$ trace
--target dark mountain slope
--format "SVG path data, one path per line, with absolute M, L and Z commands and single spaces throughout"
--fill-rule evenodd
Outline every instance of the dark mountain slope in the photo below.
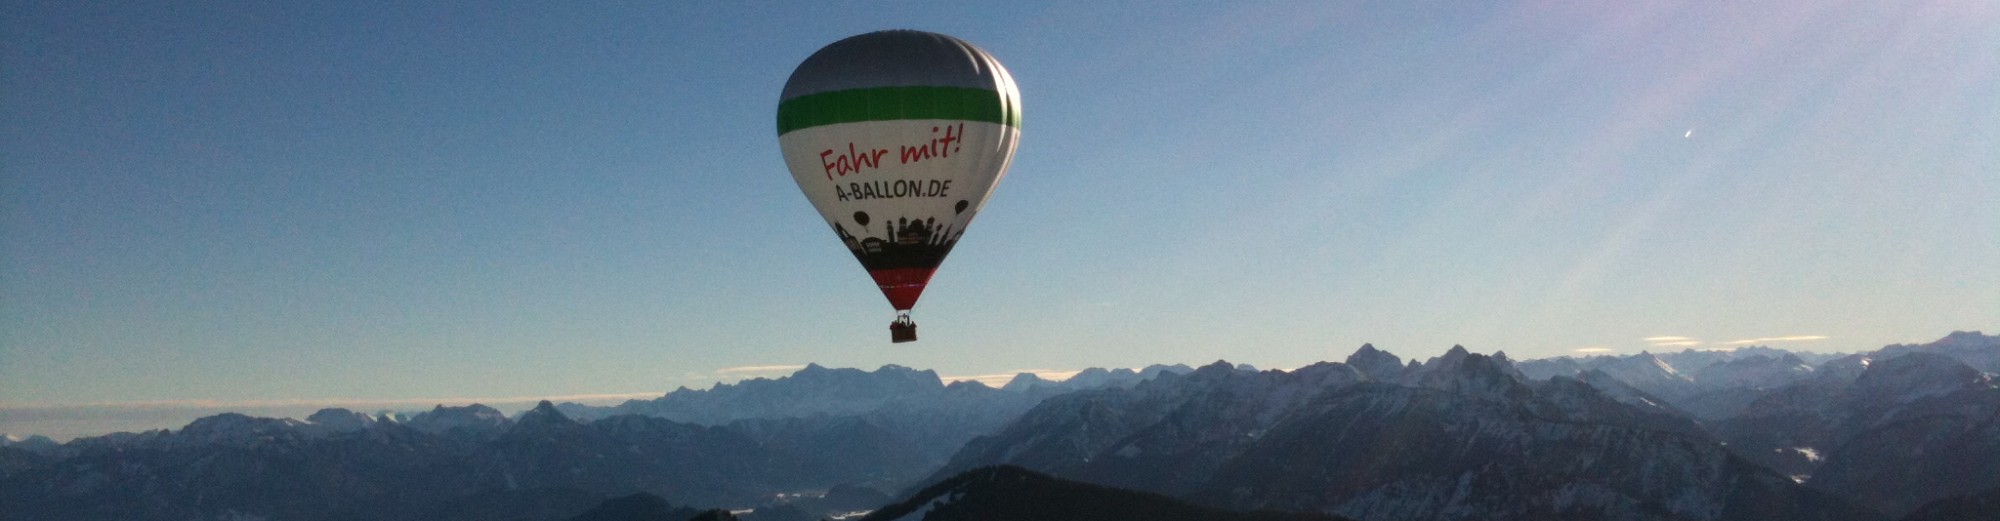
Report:
M 1900 519 L 1900 521 L 1992 521 L 2000 518 L 2000 487 L 1973 494 L 1950 497 L 1927 503 Z
M 1193 497 L 1203 502 L 1228 506 L 1333 512 L 1362 519 L 1868 519 L 1878 517 L 1830 496 L 1804 489 L 1783 477 L 1733 456 L 1710 438 L 1619 421 L 1582 421 L 1574 416 L 1546 414 L 1522 403 L 1481 399 L 1430 390 L 1367 385 L 1334 396 L 1278 427 L 1218 475 L 1208 490 Z
M 1896 516 L 1934 500 L 2000 487 L 2000 388 L 1991 377 L 1950 357 L 1932 353 L 1911 353 L 1872 365 L 1831 408 L 1818 411 L 1832 427 L 1834 445 L 1807 486 L 1848 497 Z
M 971 441 L 931 478 L 934 482 L 971 468 L 998 463 L 1014 464 L 1072 478 L 1169 493 L 1180 489 L 1158 484 L 1153 480 L 1174 480 L 1191 485 L 1248 442 L 1251 434 L 1273 423 L 1294 404 L 1310 399 L 1328 389 L 1349 385 L 1368 378 L 1350 366 L 1337 363 L 1320 363 L 1293 371 L 1246 371 L 1219 361 L 1185 375 L 1165 374 L 1127 389 L 1082 391 L 1050 398 L 999 433 Z M 1123 460 L 1105 457 L 1123 454 Z
M 605 500 L 595 506 L 569 519 L 568 521 L 681 521 L 693 518 L 703 512 L 687 507 L 677 507 L 661 497 L 646 493 L 639 493 Z
M 971 470 L 927 487 L 901 502 L 884 507 L 861 519 L 868 521 L 1115 521 L 1139 520 L 1160 521 L 1337 521 L 1342 518 L 1317 514 L 1265 512 L 1238 512 L 1194 505 L 1161 495 L 1120 489 L 1055 478 L 1014 466 L 998 466 Z

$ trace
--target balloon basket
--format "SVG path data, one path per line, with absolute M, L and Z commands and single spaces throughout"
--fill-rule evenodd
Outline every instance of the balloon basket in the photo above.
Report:
M 889 326 L 893 343 L 898 343 L 913 342 L 917 340 L 917 325 L 911 320 L 907 314 L 902 314 L 894 321 Z

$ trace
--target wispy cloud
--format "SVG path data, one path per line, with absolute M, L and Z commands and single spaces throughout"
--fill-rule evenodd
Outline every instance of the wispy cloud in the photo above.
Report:
M 1650 347 L 1692 347 L 1704 344 L 1699 340 L 1691 337 L 1681 336 L 1653 336 L 1640 339 L 1648 343 Z
M 760 374 L 793 372 L 805 368 L 807 365 L 760 365 L 758 366 L 744 366 L 723 368 L 715 371 L 720 374 Z
M 1572 350 L 1577 353 L 1590 354 L 1606 353 L 1613 352 L 1614 349 L 1606 347 L 1584 347 Z
M 1749 345 L 1782 342 L 1805 342 L 1826 340 L 1831 337 L 1820 335 L 1801 335 L 1799 336 L 1769 337 L 1764 337 L 1738 340 L 1722 343 L 1726 345 L 1745 346 Z

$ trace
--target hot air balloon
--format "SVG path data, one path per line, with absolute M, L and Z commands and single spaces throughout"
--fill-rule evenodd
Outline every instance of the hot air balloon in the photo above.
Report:
M 1009 166 L 1019 138 L 1020 96 L 1010 73 L 986 51 L 952 36 L 912 30 L 890 30 L 848 37 L 818 50 L 796 68 L 783 89 L 777 115 L 779 141 L 786 164 L 802 192 L 873 279 L 898 314 L 890 326 L 893 342 L 916 341 L 916 325 L 908 316 L 933 274 L 985 203 Z

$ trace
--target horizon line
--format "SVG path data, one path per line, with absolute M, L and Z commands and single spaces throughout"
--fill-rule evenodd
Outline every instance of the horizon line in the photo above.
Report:
M 60 402 L 0 402 L 0 410 L 125 409 L 208 409 L 238 407 L 245 408 L 271 408 L 356 405 L 439 405 L 538 402 L 545 400 L 558 403 L 563 402 L 633 399 L 664 396 L 665 392 L 654 391 L 633 393 L 584 393 L 561 395 L 539 395 L 471 397 L 367 398 L 228 399 L 118 400 L 64 403 Z

